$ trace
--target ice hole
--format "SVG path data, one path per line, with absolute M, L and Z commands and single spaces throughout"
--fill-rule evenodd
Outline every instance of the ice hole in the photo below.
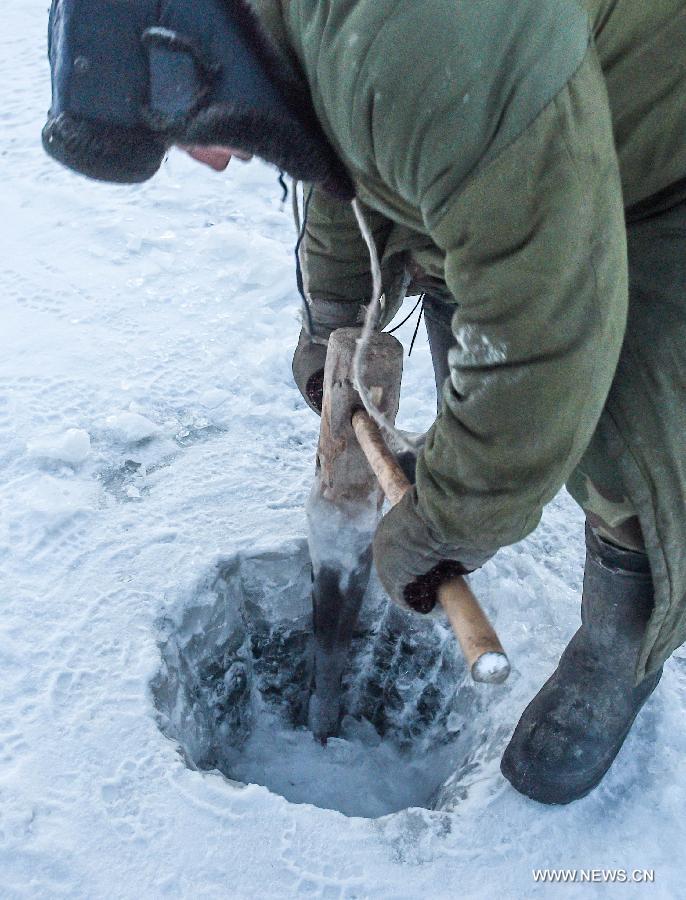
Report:
M 177 743 L 188 766 L 198 770 L 217 770 L 236 782 L 260 784 L 294 803 L 308 803 L 352 816 L 378 817 L 410 807 L 451 808 L 464 789 L 465 779 L 488 750 L 473 732 L 483 700 L 482 690 L 471 682 L 448 627 L 437 621 L 409 616 L 391 606 L 374 583 L 367 592 L 343 682 L 343 714 L 340 735 L 321 747 L 305 726 L 311 675 L 311 569 L 306 545 L 299 541 L 279 551 L 228 560 L 197 592 L 177 623 L 163 621 L 161 644 L 162 665 L 151 686 L 162 732 Z

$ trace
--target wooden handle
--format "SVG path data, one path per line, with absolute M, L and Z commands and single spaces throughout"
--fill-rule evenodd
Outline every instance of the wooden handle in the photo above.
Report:
M 464 578 L 459 577 L 443 583 L 438 590 L 438 597 L 447 615 L 470 669 L 473 679 L 478 682 L 493 683 L 503 683 L 510 674 L 510 664 L 503 648 L 493 627 Z
M 464 578 L 459 577 L 442 584 L 438 590 L 438 597 L 448 617 L 471 671 L 472 678 L 477 682 L 503 683 L 510 673 L 510 664 L 496 633 Z M 395 506 L 411 488 L 411 485 L 391 452 L 388 448 L 377 425 L 364 410 L 356 410 L 352 417 L 352 426 L 359 443 L 389 502 Z
M 412 486 L 389 449 L 378 427 L 365 410 L 358 409 L 352 415 L 352 426 L 361 447 L 386 497 L 393 506 L 397 505 Z

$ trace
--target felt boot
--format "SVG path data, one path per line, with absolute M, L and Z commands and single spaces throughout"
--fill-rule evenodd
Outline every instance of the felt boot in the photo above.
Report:
M 620 749 L 638 713 L 660 680 L 662 668 L 636 685 L 635 670 L 642 641 L 653 607 L 653 585 L 647 555 L 620 549 L 602 540 L 588 525 L 586 531 L 587 552 L 582 601 L 582 624 L 563 653 L 557 669 L 525 710 L 501 761 L 501 771 L 518 792 L 545 804 L 564 804 L 583 797 L 601 781 Z

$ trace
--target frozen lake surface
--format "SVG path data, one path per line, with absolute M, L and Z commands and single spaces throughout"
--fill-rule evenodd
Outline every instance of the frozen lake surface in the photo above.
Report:
M 346 681 L 346 718 L 341 738 L 322 748 L 299 725 L 309 613 L 304 503 L 311 484 L 318 423 L 291 383 L 290 359 L 299 328 L 292 259 L 293 232 L 273 172 L 258 164 L 234 165 L 219 177 L 173 153 L 155 180 L 137 189 L 94 185 L 61 170 L 42 154 L 39 133 L 49 101 L 49 73 L 45 59 L 46 1 L 6 0 L 0 57 L 2 212 L 0 231 L 0 892 L 1 898 L 409 898 L 684 896 L 686 671 L 683 654 L 674 659 L 609 775 L 591 796 L 567 808 L 543 808 L 517 795 L 499 774 L 498 757 L 525 705 L 549 675 L 578 622 L 583 551 L 582 518 L 565 493 L 558 497 L 529 541 L 503 552 L 472 579 L 510 654 L 515 670 L 505 687 L 470 686 L 444 625 L 390 614 L 375 588 L 370 593 Z M 435 397 L 424 331 L 406 368 L 399 422 L 409 430 L 430 424 Z M 535 867 L 655 869 L 654 885 L 536 885 L 530 873 Z M 407 346 L 414 322 L 398 333 Z

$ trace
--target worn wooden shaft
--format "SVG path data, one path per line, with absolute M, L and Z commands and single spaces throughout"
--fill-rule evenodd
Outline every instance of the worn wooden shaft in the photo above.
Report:
M 500 683 L 506 680 L 510 671 L 510 664 L 496 633 L 465 579 L 458 577 L 445 582 L 438 590 L 438 598 L 446 613 L 464 654 L 474 680 L 479 682 Z M 411 488 L 410 483 L 386 444 L 378 426 L 364 410 L 357 409 L 352 415 L 352 426 L 358 441 L 389 502 L 395 506 Z
M 359 409 L 352 414 L 352 425 L 359 444 L 386 497 L 393 506 L 400 502 L 406 493 L 412 486 L 388 447 L 379 428 L 365 410 Z

